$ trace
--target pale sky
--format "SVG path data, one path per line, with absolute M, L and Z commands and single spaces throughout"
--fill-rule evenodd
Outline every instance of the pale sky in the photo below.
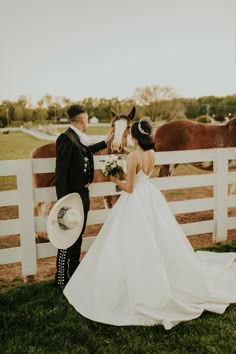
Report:
M 64 96 L 73 100 L 79 100 L 86 97 L 109 98 L 113 97 L 124 98 L 132 97 L 136 88 L 154 85 L 173 87 L 180 97 L 197 97 L 210 95 L 221 96 L 236 94 L 236 0 L 0 0 L 0 101 L 4 99 L 16 100 L 22 93 L 35 102 L 47 93 L 53 96 Z

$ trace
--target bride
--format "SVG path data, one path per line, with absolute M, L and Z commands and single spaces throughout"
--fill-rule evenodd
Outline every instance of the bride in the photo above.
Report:
M 64 289 L 64 295 L 79 313 L 88 318 L 95 321 L 118 326 L 125 325 L 139 325 L 146 326 L 160 324 L 166 329 L 170 329 L 180 322 L 194 319 L 200 316 L 204 310 L 210 311 L 222 314 L 230 303 L 236 303 L 236 253 L 218 253 L 203 251 L 194 252 L 187 238 L 171 212 L 166 201 L 159 190 L 150 182 L 149 177 L 153 170 L 155 162 L 154 144 L 151 137 L 152 127 L 149 121 L 143 118 L 138 122 L 134 122 L 131 129 L 131 134 L 136 150 L 128 155 L 127 166 L 127 178 L 125 182 L 111 176 L 111 181 L 117 184 L 123 191 L 118 201 L 112 209 L 98 236 Z

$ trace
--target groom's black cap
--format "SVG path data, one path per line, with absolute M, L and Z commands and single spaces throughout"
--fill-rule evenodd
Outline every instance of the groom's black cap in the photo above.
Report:
M 86 112 L 85 108 L 81 105 L 72 105 L 67 111 L 68 117 L 69 115 L 70 120 L 73 120 L 74 117 L 82 113 L 85 113 Z

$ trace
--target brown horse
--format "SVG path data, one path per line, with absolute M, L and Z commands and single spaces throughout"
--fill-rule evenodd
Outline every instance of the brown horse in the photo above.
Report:
M 127 139 L 130 131 L 130 127 L 136 111 L 134 106 L 128 114 L 119 114 L 112 109 L 111 110 L 111 126 L 114 131 L 114 135 L 112 141 L 108 145 L 106 149 L 99 152 L 100 155 L 119 154 L 127 154 L 128 150 L 127 147 L 128 143 Z M 54 186 L 55 184 L 55 173 L 45 173 L 41 174 L 33 174 L 33 182 L 34 188 L 40 188 Z M 56 144 L 57 143 L 53 142 L 42 146 L 34 150 L 32 154 L 32 159 L 39 158 L 55 158 L 56 154 Z M 52 207 L 53 203 L 52 202 L 44 203 L 38 203 L 35 207 L 35 215 L 39 216 L 47 216 Z M 102 182 L 109 181 L 109 178 L 104 176 L 100 170 L 95 170 L 93 182 Z M 104 198 L 105 206 L 111 208 L 119 196 L 106 196 Z M 37 233 L 37 240 L 47 240 L 46 232 Z
M 154 138 L 156 151 L 174 151 L 185 150 L 204 149 L 219 148 L 236 147 L 236 117 L 225 124 L 220 125 L 216 124 L 208 124 L 186 120 L 181 120 L 171 121 L 159 127 L 156 131 Z M 173 174 L 174 170 L 177 165 L 172 166 L 170 165 L 162 165 L 159 172 L 159 176 L 170 176 Z M 193 163 L 194 166 L 205 170 L 213 170 L 213 162 L 200 162 L 198 163 Z M 236 160 L 231 160 L 229 163 L 229 167 L 236 168 Z

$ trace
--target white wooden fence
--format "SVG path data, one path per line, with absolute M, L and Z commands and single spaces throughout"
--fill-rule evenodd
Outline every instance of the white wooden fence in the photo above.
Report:
M 183 229 L 187 236 L 208 233 L 213 233 L 214 241 L 219 242 L 227 239 L 227 230 L 236 229 L 236 217 L 228 217 L 228 207 L 236 207 L 236 195 L 228 196 L 228 184 L 236 182 L 236 172 L 228 172 L 228 159 L 236 159 L 236 149 L 231 147 L 226 149 L 214 149 L 156 153 L 156 165 L 165 164 L 184 163 L 204 161 L 214 161 L 214 173 L 186 176 L 180 176 L 160 178 L 153 178 L 152 182 L 161 190 L 166 190 L 207 186 L 213 186 L 214 193 L 213 197 L 170 202 L 169 206 L 174 214 L 188 213 L 209 210 L 213 210 L 214 216 L 212 220 L 182 224 Z M 20 247 L 9 248 L 0 250 L 0 264 L 5 264 L 21 262 L 22 266 L 22 273 L 25 276 L 37 274 L 37 259 L 55 256 L 57 251 L 50 242 L 38 244 L 34 241 L 36 231 L 46 231 L 46 217 L 34 217 L 34 204 L 38 202 L 45 202 L 56 201 L 55 187 L 33 189 L 32 178 L 32 173 L 40 173 L 55 172 L 55 159 L 29 159 L 25 160 L 0 161 L 0 176 L 16 176 L 18 189 L 0 192 L 0 207 L 18 205 L 19 219 L 0 220 L 0 236 L 20 234 Z M 90 187 L 90 197 L 96 197 L 117 194 L 114 183 L 109 182 L 93 183 Z M 104 222 L 109 212 L 108 209 L 90 210 L 87 225 L 100 224 Z M 84 238 L 82 250 L 86 251 L 94 240 L 93 236 Z M 102 156 L 95 156 L 95 168 L 101 168 L 101 162 Z

